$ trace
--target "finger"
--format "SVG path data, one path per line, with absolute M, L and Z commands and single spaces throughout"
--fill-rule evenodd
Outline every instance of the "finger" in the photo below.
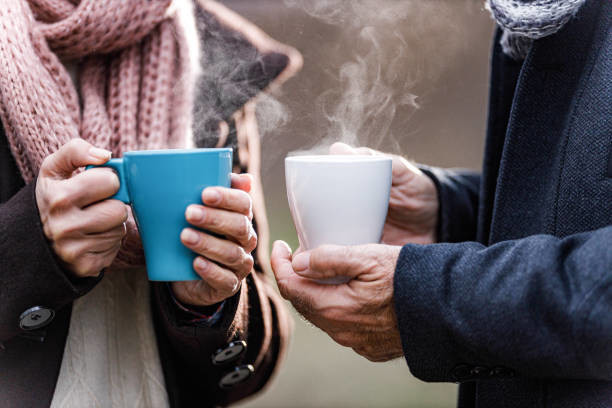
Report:
M 41 166 L 41 175 L 51 177 L 65 178 L 70 177 L 75 170 L 86 165 L 99 165 L 108 161 L 111 157 L 111 151 L 98 148 L 81 139 L 72 139 L 55 152 L 46 158 Z
M 255 247 L 257 242 L 257 238 L 250 219 L 245 215 L 239 213 L 218 209 L 196 205 L 190 205 L 187 209 L 185 215 L 186 219 L 191 225 L 219 234 L 223 235 L 243 246 L 247 252 L 251 252 Z
M 122 224 L 112 229 L 106 231 L 95 233 L 89 233 L 85 234 L 85 237 L 92 238 L 100 239 L 104 238 L 115 239 L 120 241 L 127 235 L 127 230 L 126 223 L 122 223 Z
M 408 160 L 400 156 L 393 156 L 392 165 L 392 177 L 394 185 L 406 183 L 407 181 L 406 177 L 411 177 L 415 175 L 422 174 L 422 171 L 415 165 Z
M 358 275 L 362 268 L 361 264 L 362 260 L 361 253 L 354 247 L 325 245 L 314 250 L 301 253 L 295 256 L 292 263 L 293 268 L 296 273 L 304 278 L 313 279 L 327 279 L 340 276 L 344 276 L 353 278 Z
M 207 206 L 226 210 L 243 214 L 252 218 L 252 202 L 250 196 L 244 191 L 236 189 L 232 189 L 221 187 L 208 187 L 202 193 L 202 202 Z
M 81 276 L 98 276 L 103 269 L 109 267 L 116 257 L 121 245 L 119 243 L 103 251 L 85 253 L 73 266 L 74 271 Z
M 329 307 L 339 296 L 346 296 L 346 292 L 338 287 L 345 285 L 332 286 L 330 285 L 321 285 L 309 279 L 303 278 L 294 272 L 291 260 L 291 249 L 288 244 L 282 241 L 276 241 L 273 246 L 271 257 L 271 264 L 281 295 L 292 302 L 298 311 L 308 317 L 321 308 Z
M 231 176 L 231 184 L 232 188 L 241 190 L 247 192 L 247 193 L 251 191 L 253 181 L 253 177 L 247 173 L 240 174 L 232 173 Z
M 207 260 L 199 256 L 194 259 L 193 266 L 196 273 L 214 290 L 220 295 L 220 297 L 226 298 L 236 293 L 240 286 L 240 281 L 236 275 L 231 271 L 221 267 L 213 262 Z
M 286 242 L 278 240 L 274 242 L 270 258 L 273 272 L 278 283 L 279 282 L 287 282 L 293 279 L 297 276 L 293 270 L 292 263 L 292 255 L 290 246 Z
M 372 149 L 365 147 L 358 147 L 360 148 L 356 148 L 355 151 L 358 155 L 362 155 L 373 156 L 382 155 L 382 153 Z
M 121 240 L 113 237 L 99 237 L 95 238 L 91 237 L 81 237 L 77 239 L 64 239 L 54 243 L 54 250 L 59 257 L 65 262 L 71 265 L 81 265 L 79 271 L 84 271 L 83 264 L 87 264 L 91 265 L 91 259 L 86 259 L 98 254 L 106 254 L 119 249 L 121 245 Z
M 85 234 L 94 234 L 114 229 L 121 226 L 128 218 L 128 213 L 127 206 L 123 203 L 117 200 L 105 200 L 89 206 L 80 211 L 79 216 L 82 220 L 80 228 Z
M 99 202 L 112 196 L 119 190 L 120 184 L 118 177 L 111 169 L 103 168 L 94 168 L 87 171 L 80 173 L 69 179 L 59 182 L 65 184 L 66 187 L 75 192 L 74 197 L 74 205 L 82 208 L 93 203 Z
M 253 257 L 249 254 L 240 246 L 233 242 L 215 237 L 190 228 L 185 228 L 182 232 L 180 238 L 184 245 L 201 256 L 214 261 L 222 265 L 235 272 L 240 281 L 249 274 L 253 267 L 254 263 Z

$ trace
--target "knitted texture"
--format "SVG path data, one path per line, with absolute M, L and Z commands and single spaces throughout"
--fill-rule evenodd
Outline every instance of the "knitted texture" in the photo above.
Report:
M 88 294 L 74 302 L 69 330 L 51 408 L 113 407 L 148 408 L 163 408 L 169 406 L 164 377 L 151 316 L 150 290 L 145 269 L 121 273 L 110 273 Z
M 557 32 L 576 14 L 580 7 L 584 4 L 585 0 L 487 0 L 487 7 L 498 24 L 503 30 L 501 43 L 504 53 L 518 60 L 525 58 L 533 40 L 542 38 Z
M 4 0 L 0 12 L 0 115 L 15 159 L 25 182 L 33 180 L 45 158 L 71 139 L 80 137 L 97 146 L 110 149 L 116 158 L 127 150 L 181 147 L 185 145 L 191 125 L 190 118 L 193 78 L 187 41 L 178 13 L 169 13 L 170 0 Z M 142 264 L 142 254 L 134 225 L 130 222 L 128 238 L 118 258 L 118 265 Z M 78 61 L 80 95 L 61 61 Z

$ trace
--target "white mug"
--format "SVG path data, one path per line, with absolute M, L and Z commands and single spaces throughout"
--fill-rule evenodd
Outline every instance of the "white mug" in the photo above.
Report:
M 285 170 L 288 201 L 299 239 L 300 247 L 304 250 L 311 250 L 325 244 L 344 245 L 357 245 L 380 242 L 387 213 L 392 177 L 392 158 L 383 156 L 351 155 L 320 155 L 316 156 L 294 156 L 285 158 Z M 342 277 L 325 280 L 320 283 L 335 284 L 345 283 L 349 280 Z

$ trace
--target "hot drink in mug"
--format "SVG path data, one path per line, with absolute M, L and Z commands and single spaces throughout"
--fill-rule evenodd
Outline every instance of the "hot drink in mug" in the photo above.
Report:
M 380 242 L 388 207 L 392 176 L 392 159 L 384 156 L 371 156 L 318 155 L 314 156 L 293 156 L 285 159 L 285 170 L 288 201 L 302 250 L 310 250 L 325 244 L 346 245 L 357 245 Z M 320 283 L 336 284 L 345 283 L 345 279 L 332 279 Z

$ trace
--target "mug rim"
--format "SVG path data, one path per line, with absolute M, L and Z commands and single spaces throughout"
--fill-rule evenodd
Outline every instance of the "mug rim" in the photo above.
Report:
M 142 150 L 137 150 L 125 152 L 124 151 L 123 156 L 158 156 L 180 154 L 209 153 L 231 152 L 234 150 L 231 148 L 180 148 L 178 149 L 164 149 Z
M 388 156 L 357 155 L 298 155 L 296 156 L 290 156 L 285 158 L 285 162 L 304 163 L 314 163 L 337 164 L 348 164 L 374 162 L 391 162 L 392 158 Z

